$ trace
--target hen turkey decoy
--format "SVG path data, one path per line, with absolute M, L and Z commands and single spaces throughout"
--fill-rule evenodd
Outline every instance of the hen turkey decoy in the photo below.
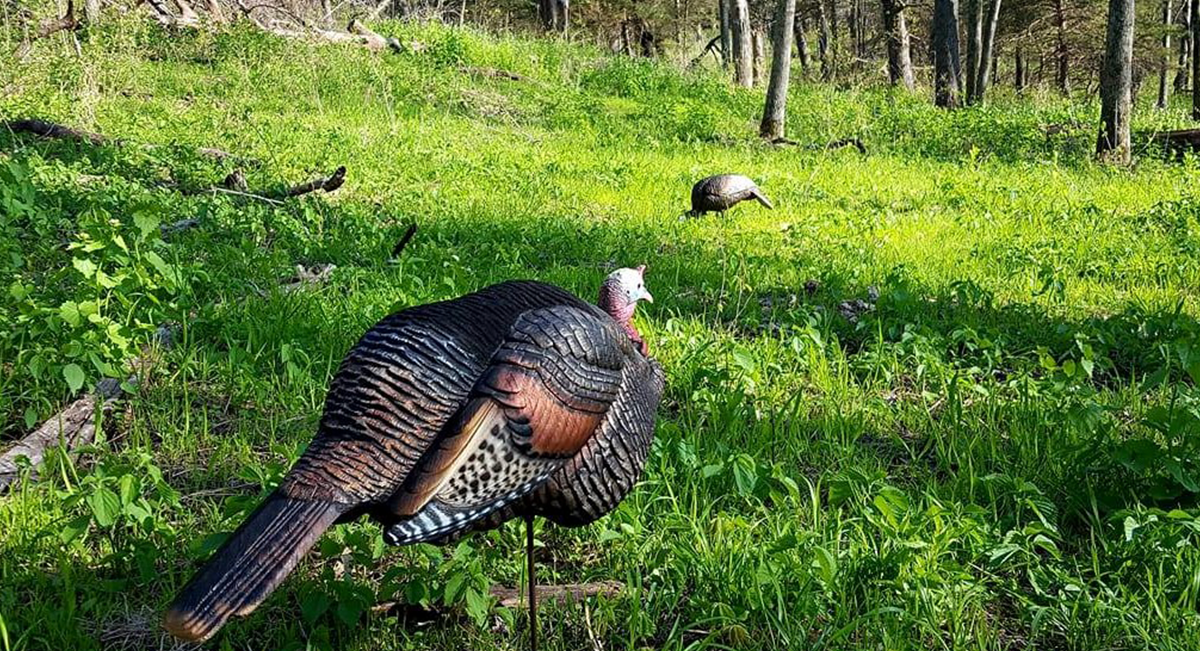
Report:
M 387 543 L 440 542 L 466 532 L 494 527 L 509 518 L 542 516 L 564 526 L 586 525 L 613 510 L 641 475 L 653 434 L 655 413 L 665 376 L 631 321 L 638 301 L 653 301 L 644 284 L 644 268 L 615 270 L 602 283 L 597 307 L 551 285 L 528 281 L 505 282 L 456 299 L 407 309 L 388 316 L 367 331 L 345 357 L 333 379 L 315 438 L 275 491 L 246 520 L 184 588 L 166 613 L 164 625 L 173 635 L 190 640 L 208 640 L 232 616 L 249 614 L 279 585 L 329 526 L 368 515 L 383 526 Z
M 742 175 L 724 174 L 705 178 L 695 184 L 691 193 L 691 210 L 687 215 L 694 217 L 709 212 L 722 212 L 745 200 L 754 199 L 768 209 L 773 209 L 773 205 L 752 180 Z

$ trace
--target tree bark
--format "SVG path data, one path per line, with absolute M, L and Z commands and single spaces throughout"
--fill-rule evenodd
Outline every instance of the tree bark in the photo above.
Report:
M 1174 81 L 1174 89 L 1178 92 L 1183 92 L 1188 88 L 1190 65 L 1190 59 L 1192 47 L 1191 30 L 1191 16 L 1193 0 L 1185 0 L 1181 9 L 1180 23 L 1182 27 L 1182 33 L 1179 39 L 1179 54 L 1177 64 L 1177 69 Z
M 835 64 L 833 52 L 833 35 L 829 17 L 825 9 L 824 0 L 818 0 L 817 8 L 820 26 L 819 49 L 819 55 L 822 67 L 822 78 L 826 81 L 832 80 L 835 75 Z
M 718 5 L 720 29 L 721 54 L 723 66 L 727 68 L 732 64 L 733 57 L 732 20 L 731 3 L 735 0 L 718 0 Z
M 790 82 L 791 48 L 794 29 L 796 0 L 779 0 L 775 22 L 773 52 L 773 58 L 763 117 L 760 127 L 760 136 L 771 140 L 784 137 L 785 129 L 787 96 Z
M 1102 123 L 1097 143 L 1097 154 L 1103 159 L 1120 164 L 1129 164 L 1131 155 L 1130 123 L 1132 80 L 1132 61 L 1134 34 L 1134 0 L 1110 0 L 1105 53 L 1100 85 Z
M 986 14 L 986 22 L 983 27 L 980 59 L 980 63 L 975 84 L 976 102 L 982 102 L 989 84 L 995 60 L 995 41 L 1002 0 L 992 0 L 990 12 Z
M 800 62 L 802 68 L 806 74 L 812 63 L 806 35 L 806 23 L 803 18 L 799 18 L 795 23 L 794 32 L 794 36 L 797 46 L 797 56 Z
M 756 86 L 763 81 L 764 73 L 763 66 L 765 55 L 765 50 L 764 39 L 762 31 L 758 29 L 754 29 L 752 42 L 753 48 L 753 64 L 752 68 L 753 82 Z
M 1190 16 L 1192 79 L 1192 116 L 1194 120 L 1200 120 L 1200 56 L 1197 56 L 1196 48 L 1200 41 L 1200 0 L 1192 0 Z
M 84 0 L 84 11 L 85 21 L 89 24 L 94 24 L 98 22 L 101 10 L 101 4 L 100 0 Z
M 935 105 L 945 108 L 956 108 L 959 103 L 959 94 L 961 70 L 958 31 L 958 0 L 934 0 L 934 17 L 932 35 L 932 43 L 934 50 L 935 86 Z
M 1018 93 L 1023 92 L 1026 86 L 1027 76 L 1026 63 L 1024 59 L 1022 46 L 1018 45 L 1015 51 L 1015 64 L 1014 87 Z
M 966 0 L 965 14 L 967 23 L 965 30 L 967 37 L 966 51 L 967 67 L 965 78 L 967 103 L 974 103 L 977 99 L 976 84 L 981 63 L 983 32 L 983 20 L 984 0 Z
M 904 6 L 900 0 L 881 0 L 883 24 L 887 46 L 889 80 L 892 86 L 902 85 L 909 91 L 914 90 L 914 78 L 910 50 L 910 40 L 904 13 Z
M 736 84 L 745 87 L 753 87 L 753 49 L 748 4 L 747 0 L 731 0 L 733 10 L 731 23 L 733 43 L 735 76 Z
M 1160 60 L 1158 94 L 1156 106 L 1160 109 L 1167 109 L 1171 88 L 1168 80 L 1170 64 L 1171 46 L 1171 31 L 1173 24 L 1173 13 L 1172 0 L 1163 0 L 1162 7 L 1162 15 L 1164 32 L 1162 38 L 1162 52 Z
M 1070 94 L 1069 67 L 1069 56 L 1066 41 L 1066 27 L 1063 0 L 1055 0 L 1055 20 L 1057 39 L 1056 45 L 1057 67 L 1057 85 L 1060 93 L 1066 96 Z

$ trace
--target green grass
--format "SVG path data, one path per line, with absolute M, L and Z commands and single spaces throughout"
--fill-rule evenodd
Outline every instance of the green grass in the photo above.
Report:
M 61 44 L 41 43 L 29 63 L 0 70 L 0 118 L 40 116 L 123 139 L 125 145 L 85 146 L 0 135 L 0 437 L 12 441 L 70 400 L 76 368 L 90 385 L 137 353 L 159 323 L 180 323 L 179 341 L 136 395 L 102 419 L 101 441 L 75 465 L 53 458 L 42 479 L 0 498 L 0 650 L 159 646 L 155 617 L 216 543 L 279 478 L 315 430 L 330 373 L 357 336 L 389 311 L 520 277 L 556 282 L 590 299 L 610 268 L 647 263 L 654 302 L 638 318 L 669 379 L 646 479 L 611 517 L 579 531 L 539 525 L 541 582 L 617 579 L 627 586 L 618 597 L 543 611 L 544 648 L 775 649 L 1200 649 L 1200 507 L 1200 325 L 1199 168 L 1160 160 L 1144 147 L 1133 170 L 1111 170 L 1090 162 L 1095 104 L 999 95 L 989 107 L 943 113 L 925 97 L 797 83 L 791 98 L 788 135 L 802 147 L 770 148 L 753 138 L 761 91 L 734 90 L 707 70 L 691 74 L 565 44 L 390 22 L 378 29 L 426 46 L 398 56 L 269 39 L 248 30 L 164 37 L 154 26 L 121 24 L 85 35 L 82 58 Z M 227 626 L 214 648 L 524 648 L 524 614 L 481 605 L 487 584 L 520 584 L 522 533 L 517 523 L 449 548 L 384 548 L 377 529 L 363 523 L 336 529 L 254 616 Z M 233 168 L 192 154 L 194 146 L 215 146 L 262 162 L 245 170 L 252 188 L 279 187 L 346 164 L 349 180 L 338 192 L 273 205 L 187 191 L 213 185 Z M 755 177 L 779 209 L 740 206 L 725 216 L 679 221 L 695 179 L 729 170 Z M 337 264 L 330 282 L 296 293 L 279 289 L 296 265 Z M 440 611 L 432 623 L 363 611 L 392 598 Z M 1138 111 L 1139 131 L 1184 122 L 1180 111 Z M 837 306 L 877 291 L 876 308 L 849 322 Z M 859 136 L 871 152 L 824 151 L 824 142 Z M 188 217 L 202 227 L 162 239 L 156 226 Z M 420 230 L 397 262 L 388 253 L 410 221 Z M 517 82 L 470 73 L 491 66 L 529 77 Z

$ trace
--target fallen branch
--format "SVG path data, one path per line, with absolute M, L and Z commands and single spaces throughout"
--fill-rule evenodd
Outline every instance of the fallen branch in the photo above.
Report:
M 514 72 L 493 68 L 483 68 L 464 66 L 459 68 L 459 71 L 465 74 L 482 76 L 487 77 L 508 79 L 514 81 L 529 81 L 529 78 Z
M 111 139 L 101 134 L 81 130 L 36 118 L 27 118 L 0 123 L 0 128 L 5 128 L 15 134 L 29 134 L 48 139 L 73 140 L 97 146 L 107 144 L 118 146 L 126 146 L 126 141 Z M 199 147 L 194 150 L 201 156 L 218 162 L 237 161 L 250 166 L 260 166 L 262 162 L 255 159 L 242 157 L 219 149 L 204 147 Z M 163 145 L 145 144 L 144 147 L 153 149 Z
M 385 49 L 390 49 L 395 52 L 399 52 L 403 50 L 403 46 L 398 39 L 394 38 L 385 37 L 375 32 L 356 19 L 352 19 L 347 28 L 349 32 L 364 39 L 364 44 L 369 48 L 375 51 L 381 51 Z
M 106 378 L 98 382 L 94 393 L 79 398 L 55 415 L 43 422 L 40 427 L 28 435 L 0 456 L 0 490 L 10 487 L 20 475 L 21 464 L 18 459 L 25 458 L 34 469 L 30 477 L 36 477 L 36 467 L 44 461 L 47 449 L 61 445 L 69 454 L 95 440 L 95 419 L 97 407 L 107 414 L 123 396 L 121 382 L 113 378 Z M 136 384 L 147 376 L 158 356 L 152 347 L 146 347 L 141 356 L 130 363 L 131 374 L 126 380 L 131 384 Z M 171 347 L 172 330 L 164 326 L 159 328 L 154 335 L 154 342 L 164 347 Z
M 74 140 L 86 142 L 95 145 L 100 145 L 109 141 L 99 134 L 83 131 L 34 118 L 15 120 L 3 123 L 4 127 L 14 133 L 28 133 L 44 138 Z
M 721 35 L 719 34 L 711 40 L 700 53 L 689 63 L 689 67 L 694 67 L 711 51 L 715 53 L 723 50 L 720 46 Z
M 417 225 L 414 221 L 407 229 L 406 231 L 394 247 L 389 258 L 393 260 L 399 257 L 414 235 L 417 230 Z
M 50 36 L 60 31 L 73 30 L 79 27 L 80 23 L 75 15 L 73 0 L 67 0 L 67 6 L 65 14 L 61 17 L 45 21 L 41 24 L 36 32 L 21 43 L 14 52 L 14 58 L 19 61 L 24 59 L 30 52 L 34 41 Z
M 825 150 L 832 150 L 852 146 L 856 148 L 861 154 L 866 155 L 868 152 L 866 147 L 862 141 L 856 138 L 844 138 L 830 143 L 826 145 Z
M 308 182 L 297 185 L 290 188 L 285 192 L 284 196 L 289 197 L 294 197 L 320 190 L 327 192 L 332 192 L 341 187 L 345 180 L 346 170 L 345 166 L 340 166 L 330 175 L 316 178 Z
M 1152 136 L 1153 140 L 1162 144 L 1165 150 L 1169 152 L 1173 151 L 1182 154 L 1188 150 L 1196 151 L 1200 151 L 1200 129 L 1185 129 L 1158 133 Z

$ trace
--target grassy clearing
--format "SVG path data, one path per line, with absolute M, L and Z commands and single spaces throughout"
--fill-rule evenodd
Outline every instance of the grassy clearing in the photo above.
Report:
M 639 317 L 669 380 L 647 479 L 613 516 L 584 530 L 540 528 L 542 581 L 618 579 L 628 587 L 616 600 L 558 609 L 541 617 L 547 649 L 656 648 L 821 649 L 1198 648 L 1200 437 L 1200 349 L 1198 168 L 1143 159 L 1134 171 L 1106 170 L 1089 162 L 1094 107 L 1047 99 L 1000 98 L 989 108 L 939 113 L 924 98 L 799 83 L 791 99 L 790 138 L 812 144 L 859 136 L 872 152 L 767 148 L 751 137 L 760 98 L 714 79 L 568 45 L 385 22 L 380 30 L 426 44 L 423 52 L 392 56 L 268 39 L 248 31 L 164 37 L 150 26 L 89 33 L 82 58 L 46 47 L 27 66 L 0 70 L 0 117 L 38 115 L 141 144 L 91 147 L 0 137 L 0 437 L 13 440 L 63 404 L 80 378 L 88 386 L 136 352 L 158 323 L 182 323 L 181 341 L 149 384 L 103 423 L 103 440 L 78 468 L 56 459 L 42 481 L 0 498 L 0 650 L 159 645 L 155 615 L 213 546 L 270 488 L 314 431 L 328 379 L 343 353 L 370 324 L 397 307 L 442 299 L 507 278 L 536 277 L 591 296 L 610 267 L 648 262 L 656 302 Z M 519 583 L 521 536 L 517 524 L 448 548 L 387 549 L 369 525 L 341 526 L 259 612 L 222 632 L 217 648 L 524 648 L 522 616 L 479 599 L 489 583 Z M 339 192 L 271 205 L 183 191 L 212 185 L 232 168 L 196 157 L 193 146 L 215 146 L 264 162 L 245 170 L 251 187 L 276 187 L 346 164 L 350 180 Z M 679 222 L 692 180 L 726 170 L 754 176 L 780 209 L 739 208 L 726 217 Z M 296 265 L 337 264 L 330 283 L 293 294 L 278 288 Z M 430 624 L 363 611 L 390 598 L 445 611 Z M 848 321 L 838 304 L 879 292 L 874 309 Z M 157 224 L 199 218 L 203 227 L 162 240 Z M 397 263 L 386 258 L 409 221 L 421 229 Z M 528 76 L 520 83 L 471 73 L 492 66 Z M 1140 111 L 1143 129 L 1183 118 Z

